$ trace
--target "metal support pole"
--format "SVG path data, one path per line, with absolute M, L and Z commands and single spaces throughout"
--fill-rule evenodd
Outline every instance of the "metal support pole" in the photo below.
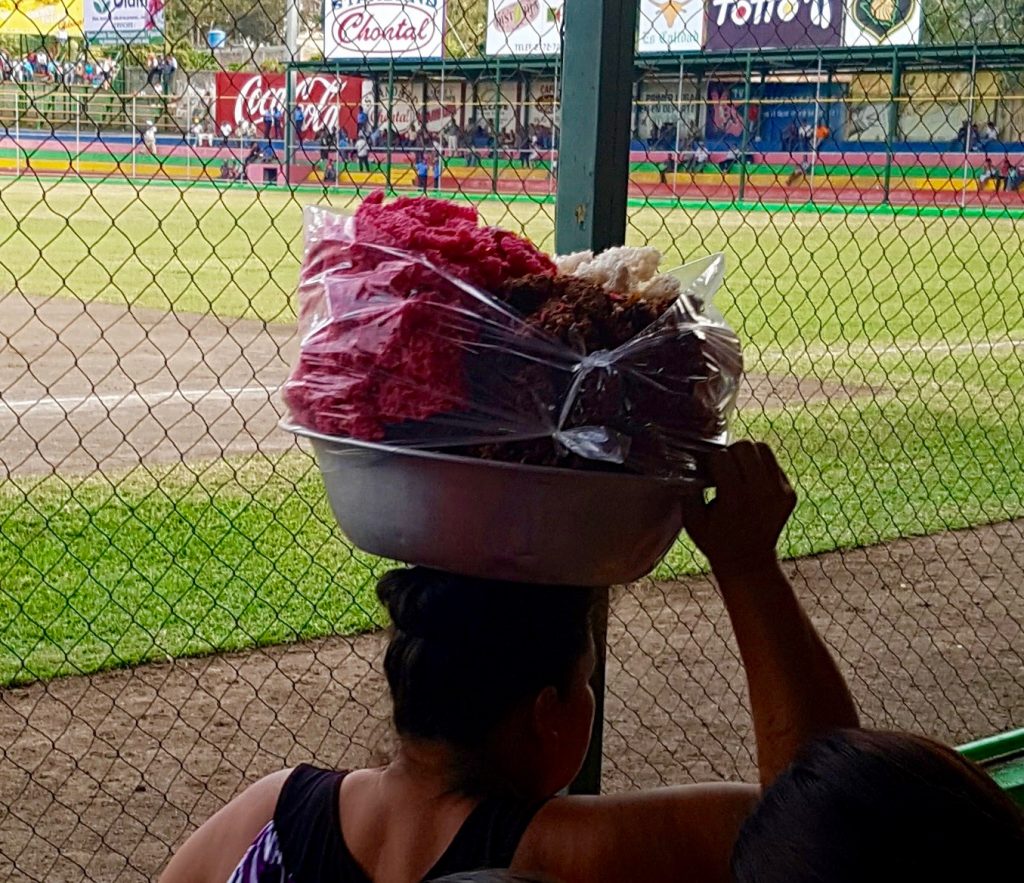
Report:
M 501 117 L 501 67 L 500 58 L 495 58 L 495 100 L 493 116 L 493 139 L 492 162 L 492 193 L 497 194 L 500 169 Z
M 192 132 L 192 90 L 186 86 L 186 134 L 185 138 L 186 148 L 186 177 L 191 181 L 190 162 L 192 153 L 198 146 L 198 138 L 195 144 L 190 146 L 189 139 Z
M 21 169 L 21 149 L 20 126 L 20 97 L 21 89 L 19 86 L 14 93 L 14 116 L 15 150 L 16 175 L 20 177 Z
M 76 147 L 74 168 L 77 175 L 81 175 L 81 143 L 80 139 L 81 135 L 81 98 L 77 95 L 73 97 L 75 104 L 75 141 Z
M 965 136 L 965 144 L 961 199 L 961 209 L 966 207 L 969 155 L 972 148 L 972 132 L 974 113 L 974 107 L 976 87 L 977 59 L 977 44 L 972 47 L 972 62 L 971 67 L 970 90 L 968 101 L 968 124 Z
M 749 108 L 751 89 L 752 61 L 752 54 L 747 52 L 744 77 L 743 126 L 741 141 L 740 172 L 738 195 L 738 201 L 742 202 L 745 196 L 747 176 L 747 151 L 749 144 L 749 131 L 750 127 L 749 118 Z
M 556 212 L 556 251 L 563 254 L 588 249 L 599 251 L 625 242 L 629 162 L 631 105 L 634 70 L 634 43 L 639 5 L 633 0 L 565 0 L 565 42 L 562 107 L 566 109 L 557 143 L 573 145 L 563 158 L 559 154 Z
M 138 139 L 137 125 L 136 100 L 133 96 L 131 105 L 132 111 L 132 176 L 134 179 L 137 175 L 137 166 L 136 157 L 138 144 L 137 137 Z
M 820 148 L 817 138 L 817 134 L 820 121 L 820 89 L 822 73 L 822 58 L 819 52 L 817 69 L 815 95 L 815 100 L 812 137 L 811 142 L 812 149 L 810 161 L 810 186 L 811 198 L 813 202 L 814 186 L 818 152 Z
M 609 589 L 598 590 L 593 611 L 593 634 L 596 653 L 595 669 L 590 683 L 595 699 L 595 713 L 590 744 L 581 770 L 569 788 L 570 794 L 600 794 L 602 765 L 606 659 L 607 653 L 607 628 L 609 609 Z
M 290 63 L 286 72 L 286 87 L 285 108 L 283 109 L 285 142 L 284 146 L 285 154 L 285 182 L 286 186 L 291 186 L 291 171 L 293 160 L 294 141 L 293 122 L 293 106 L 295 101 L 294 72 Z
M 298 55 L 299 5 L 299 0 L 285 0 L 285 44 L 289 74 L 291 76 L 291 64 L 299 60 Z
M 673 171 L 672 192 L 675 197 L 677 193 L 677 183 L 678 163 L 680 148 L 681 131 L 683 124 L 683 115 L 682 111 L 684 76 L 684 56 L 680 55 L 678 80 L 677 91 L 677 120 L 674 149 L 673 163 L 672 167 Z
M 392 170 L 393 120 L 395 92 L 394 79 L 394 63 L 393 58 L 389 60 L 388 77 L 388 103 L 385 117 L 386 121 L 386 185 L 388 192 L 393 192 L 392 177 Z
M 902 91 L 902 66 L 899 59 L 898 49 L 894 46 L 891 71 L 891 83 L 886 136 L 886 160 L 883 181 L 883 203 L 889 206 L 891 197 L 891 183 L 895 143 L 898 137 L 900 110 L 899 102 Z
M 555 58 L 553 77 L 553 89 L 551 103 L 551 144 L 549 148 L 548 171 L 548 195 L 552 194 L 555 184 L 555 172 L 560 141 L 556 141 L 556 124 L 560 119 L 560 75 L 561 55 Z
M 558 254 L 584 250 L 600 251 L 625 242 L 634 65 L 634 43 L 639 5 L 633 0 L 565 0 L 565 44 L 563 82 L 565 117 L 556 116 L 561 124 L 557 144 L 569 143 L 573 148 L 559 158 L 557 189 L 555 245 Z M 598 659 L 592 682 L 597 702 L 592 738 L 581 772 L 571 787 L 573 793 L 599 794 L 601 785 L 603 711 L 608 593 L 606 589 L 595 620 L 595 642 L 598 648 Z

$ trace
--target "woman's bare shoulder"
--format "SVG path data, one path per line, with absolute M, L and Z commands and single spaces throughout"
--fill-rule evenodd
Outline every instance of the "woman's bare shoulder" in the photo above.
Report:
M 513 868 L 544 873 L 569 883 L 573 881 L 660 880 L 728 881 L 728 860 L 737 831 L 759 797 L 759 788 L 749 785 L 721 783 L 672 787 L 592 797 L 572 796 L 553 799 L 534 818 L 518 848 Z
M 197 829 L 177 851 L 160 878 L 160 883 L 224 883 L 228 878 L 262 828 L 272 819 L 281 790 L 292 770 L 286 769 L 269 775 L 249 786 Z

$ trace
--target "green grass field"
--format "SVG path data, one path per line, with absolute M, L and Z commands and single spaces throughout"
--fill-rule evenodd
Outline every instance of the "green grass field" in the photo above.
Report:
M 630 239 L 654 243 L 677 261 L 721 249 L 731 264 L 719 307 L 742 334 L 753 374 L 794 375 L 855 389 L 855 394 L 785 407 L 751 405 L 736 418 L 736 433 L 772 440 L 800 490 L 801 502 L 785 538 L 785 553 L 795 556 L 1024 515 L 1024 368 L 1018 348 L 970 349 L 969 342 L 1024 338 L 1024 309 L 1018 292 L 1024 257 L 1012 220 L 665 210 L 645 207 L 630 214 Z M 350 550 L 332 526 L 317 473 L 307 457 L 292 454 L 271 461 L 262 456 L 158 471 L 140 467 L 125 475 L 58 476 L 10 481 L 0 489 L 0 685 L 163 658 L 362 630 L 380 624 L 371 586 L 385 564 Z M 51 185 L 17 182 L 0 186 L 0 291 L 22 291 L 289 322 L 300 249 L 300 206 L 280 193 L 153 187 Z M 550 205 L 483 203 L 487 220 L 526 232 L 551 248 Z M 657 574 L 662 578 L 700 569 L 690 547 L 681 542 Z

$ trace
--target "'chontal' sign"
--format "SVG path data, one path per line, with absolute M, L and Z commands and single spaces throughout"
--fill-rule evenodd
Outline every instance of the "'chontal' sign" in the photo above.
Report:
M 328 59 L 343 58 L 410 58 L 415 59 L 438 58 L 443 55 L 445 12 L 445 0 L 324 0 L 324 57 Z

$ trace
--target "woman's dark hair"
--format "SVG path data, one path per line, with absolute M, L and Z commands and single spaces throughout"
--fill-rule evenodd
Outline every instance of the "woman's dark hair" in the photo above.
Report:
M 741 830 L 731 859 L 735 883 L 854 883 L 921 880 L 930 883 L 986 883 L 1024 879 L 1024 816 L 988 775 L 947 747 L 919 736 L 861 730 L 841 730 L 811 743 L 771 786 Z
M 394 627 L 383 663 L 393 702 L 394 723 L 400 736 L 442 741 L 461 748 L 476 748 L 516 706 L 551 685 L 563 692 L 570 683 L 576 665 L 587 650 L 591 633 L 592 589 L 510 583 L 465 577 L 419 567 L 389 571 L 378 583 L 377 596 L 389 613 Z

